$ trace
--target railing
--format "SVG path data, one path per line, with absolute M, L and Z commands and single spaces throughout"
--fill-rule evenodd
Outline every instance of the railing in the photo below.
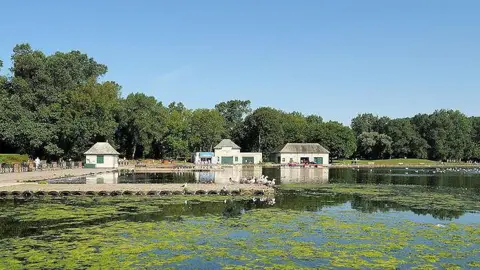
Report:
M 65 162 L 52 162 L 48 163 L 42 160 L 37 169 L 36 164 L 32 162 L 12 163 L 14 164 L 6 163 L 0 163 L 0 173 L 6 173 L 29 172 L 36 171 L 51 170 L 58 170 L 67 169 L 82 168 L 83 166 L 82 162 L 77 162 L 71 161 Z

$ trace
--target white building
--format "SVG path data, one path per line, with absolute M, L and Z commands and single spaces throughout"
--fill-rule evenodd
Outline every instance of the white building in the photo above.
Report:
M 241 148 L 232 141 L 228 139 L 223 139 L 219 144 L 214 147 L 215 155 L 218 164 L 257 164 L 262 162 L 262 153 L 250 152 L 240 152 Z
M 216 164 L 217 159 L 216 161 L 215 154 L 212 152 L 195 152 L 192 159 L 195 164 Z
M 279 164 L 300 163 L 309 163 L 314 162 L 320 165 L 329 165 L 329 151 L 324 148 L 324 147 L 317 143 L 287 143 L 287 144 L 274 153 L 274 161 Z
M 86 161 L 84 167 L 85 168 L 118 168 L 119 153 L 107 142 L 98 142 L 89 149 L 89 150 L 84 153 L 86 157 Z

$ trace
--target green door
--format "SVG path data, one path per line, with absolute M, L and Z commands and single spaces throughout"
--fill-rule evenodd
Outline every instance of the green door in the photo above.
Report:
M 245 164 L 253 164 L 254 162 L 254 157 L 243 157 L 242 159 L 242 163 Z
M 315 157 L 314 160 L 315 163 L 318 164 L 323 164 L 323 157 Z
M 225 156 L 221 158 L 221 164 L 233 164 L 233 156 L 227 157 L 225 157 Z

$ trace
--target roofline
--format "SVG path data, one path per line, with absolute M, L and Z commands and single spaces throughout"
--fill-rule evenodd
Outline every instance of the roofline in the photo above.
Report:
M 224 146 L 222 147 L 214 147 L 214 149 L 221 149 L 225 147 L 229 147 L 233 149 L 241 149 L 241 147 L 234 147 L 228 146 Z
M 286 143 L 280 150 L 273 152 L 274 154 L 281 153 L 292 153 L 296 154 L 297 153 L 316 154 L 330 154 L 330 151 L 328 150 L 323 146 L 319 143 Z M 284 147 L 285 149 L 287 145 L 318 145 L 326 151 L 316 152 L 309 152 L 291 151 L 283 151 Z
M 287 152 L 288 151 L 281 152 L 283 151 L 273 152 L 276 153 L 281 153 L 294 154 L 298 153 L 313 154 L 327 154 L 331 153 L 327 150 L 326 152 L 322 151 L 323 152 L 293 152 L 289 151 Z
M 87 155 L 120 155 L 120 153 L 116 152 L 118 153 L 88 153 L 86 152 L 82 154 Z

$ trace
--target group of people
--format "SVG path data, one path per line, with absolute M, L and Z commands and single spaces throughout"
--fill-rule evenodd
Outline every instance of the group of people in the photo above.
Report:
M 36 170 L 41 169 L 41 163 L 42 163 L 39 157 L 38 157 L 34 160 L 35 168 Z M 69 167 L 67 166 L 73 166 L 68 164 L 71 162 L 71 159 L 69 159 L 67 165 L 66 165 L 68 169 Z

